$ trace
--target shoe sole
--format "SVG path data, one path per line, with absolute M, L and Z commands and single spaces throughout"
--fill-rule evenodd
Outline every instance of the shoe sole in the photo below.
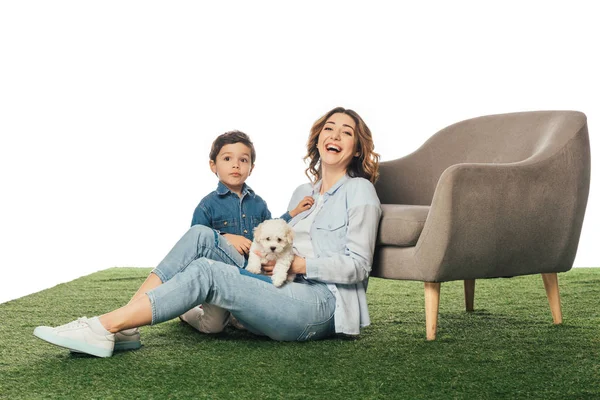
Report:
M 136 350 L 142 347 L 141 342 L 142 341 L 128 341 L 124 342 L 119 342 L 115 343 L 113 352 L 127 351 L 132 350 Z M 80 353 L 79 351 L 72 349 L 70 349 L 71 352 L 76 353 Z
M 141 348 L 141 341 L 137 340 L 139 341 L 128 341 L 116 342 L 114 347 L 114 351 L 119 351 L 136 350 L 140 348 Z
M 38 327 L 34 331 L 34 336 L 35 336 L 49 343 L 72 350 L 77 352 L 89 354 L 98 357 L 104 358 L 112 356 L 113 350 L 103 348 L 79 341 L 63 337 L 59 337 L 52 333 Z

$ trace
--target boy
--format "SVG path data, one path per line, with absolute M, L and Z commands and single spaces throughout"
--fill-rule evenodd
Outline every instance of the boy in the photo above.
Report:
M 245 182 L 253 170 L 256 156 L 253 144 L 245 133 L 236 130 L 224 133 L 216 138 L 211 147 L 209 164 L 212 172 L 219 178 L 217 189 L 202 199 L 194 211 L 192 225 L 200 224 L 215 230 L 220 250 L 236 265 L 241 268 L 245 267 L 253 236 L 253 229 L 262 222 L 271 218 L 271 214 L 264 200 L 253 191 Z M 203 333 L 220 333 L 229 321 L 230 313 L 222 308 L 207 304 L 193 308 L 179 318 Z M 309 209 L 312 204 L 312 198 L 304 198 L 295 209 L 282 215 L 281 218 L 288 222 L 296 215 L 305 210 Z M 269 277 L 258 275 L 253 275 L 259 279 L 271 281 Z

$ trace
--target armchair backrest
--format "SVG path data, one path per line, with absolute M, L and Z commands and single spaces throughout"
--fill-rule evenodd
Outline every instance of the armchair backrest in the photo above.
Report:
M 434 135 L 413 153 L 399 159 L 381 163 L 379 180 L 375 186 L 382 204 L 403 204 L 430 205 L 440 176 L 451 165 L 466 163 L 532 163 L 550 157 L 584 129 L 587 136 L 586 116 L 582 113 L 574 111 L 535 111 L 485 116 L 458 122 L 443 129 Z

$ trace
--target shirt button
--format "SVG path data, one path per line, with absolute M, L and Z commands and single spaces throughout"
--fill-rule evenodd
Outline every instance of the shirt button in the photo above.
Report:
M 224 225 L 227 225 L 229 223 L 226 221 L 225 220 Z
M 244 218 L 247 216 L 244 214 L 241 216 Z
M 246 234 L 249 232 L 246 230 L 242 231 Z

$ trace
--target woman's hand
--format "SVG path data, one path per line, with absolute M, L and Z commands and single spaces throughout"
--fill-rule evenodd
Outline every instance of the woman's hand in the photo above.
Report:
M 306 262 L 304 258 L 295 255 L 292 263 L 289 270 L 288 269 L 288 274 L 306 274 Z M 262 269 L 264 274 L 269 276 L 273 275 L 273 269 L 277 261 L 273 260 L 266 263 L 262 265 Z M 260 257 L 261 255 L 259 251 L 254 252 Z
M 270 260 L 272 261 L 268 261 L 266 264 L 262 264 L 262 271 L 265 275 L 272 276 L 273 274 L 274 267 L 276 263 L 276 261 L 274 260 Z
M 300 213 L 311 208 L 314 203 L 314 199 L 310 196 L 306 196 L 298 203 L 297 207 L 289 212 L 292 217 L 294 217 Z
M 289 270 L 288 269 L 288 274 L 306 274 L 306 262 L 305 258 L 295 255 L 291 266 Z
M 242 255 L 248 254 L 252 243 L 253 242 L 243 236 L 231 234 L 224 234 L 225 239 Z

